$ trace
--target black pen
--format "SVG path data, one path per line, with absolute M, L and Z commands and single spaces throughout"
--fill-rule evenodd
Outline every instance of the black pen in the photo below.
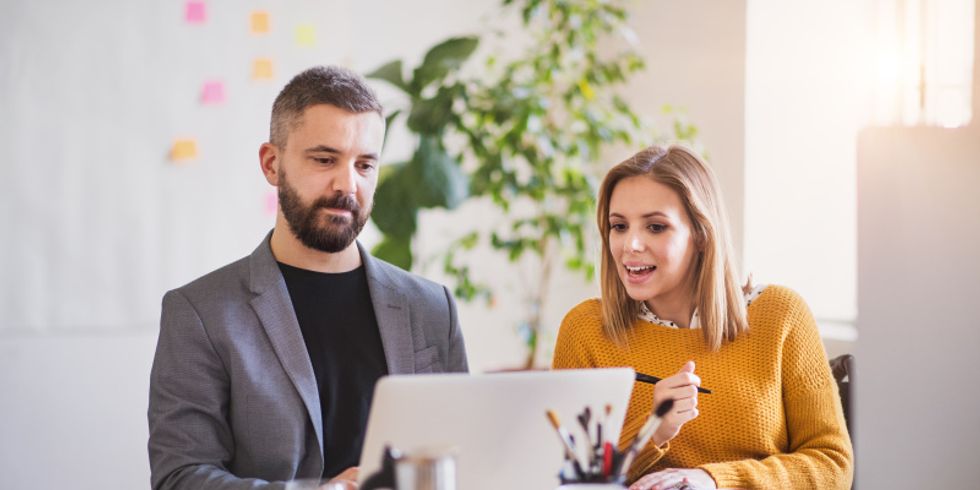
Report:
M 651 384 L 655 384 L 663 379 L 650 375 L 638 372 L 636 372 L 635 379 L 640 382 Z M 697 387 L 697 391 L 701 393 L 711 394 L 713 392 L 707 388 Z

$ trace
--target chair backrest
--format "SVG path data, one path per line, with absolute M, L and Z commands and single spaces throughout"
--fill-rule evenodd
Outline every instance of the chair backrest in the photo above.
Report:
M 853 355 L 849 354 L 844 354 L 830 360 L 829 362 L 832 373 L 836 381 L 842 404 L 845 420 L 849 433 L 852 433 L 851 398 L 851 384 L 853 380 Z
M 854 357 L 850 354 L 844 354 L 829 360 L 832 373 L 836 381 L 841 401 L 846 424 L 851 440 L 853 448 L 854 441 L 853 437 L 852 420 L 851 385 L 853 381 L 853 365 Z M 852 484 L 851 490 L 855 490 L 855 486 Z

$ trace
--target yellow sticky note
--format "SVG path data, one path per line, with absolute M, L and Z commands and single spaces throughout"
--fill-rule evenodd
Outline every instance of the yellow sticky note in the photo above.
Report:
M 301 24 L 296 28 L 295 37 L 297 44 L 304 47 L 311 47 L 315 45 L 316 41 L 316 35 L 314 26 L 311 24 Z
M 255 11 L 251 13 L 251 20 L 250 25 L 252 34 L 264 34 L 268 33 L 270 29 L 269 16 L 268 12 L 262 11 Z
M 257 58 L 253 60 L 252 71 L 252 78 L 256 80 L 269 79 L 273 79 L 273 63 L 271 59 L 267 58 Z
M 171 148 L 170 155 L 171 161 L 184 161 L 196 158 L 198 154 L 196 140 L 192 139 L 176 139 Z

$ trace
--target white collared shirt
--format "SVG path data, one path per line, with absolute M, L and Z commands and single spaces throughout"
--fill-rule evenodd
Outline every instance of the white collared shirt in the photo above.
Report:
M 653 313 L 647 306 L 645 302 L 640 302 L 640 307 L 639 318 L 647 322 L 658 325 L 676 329 L 680 328 L 675 322 L 662 319 Z M 746 306 L 750 305 L 764 290 L 769 285 L 761 284 L 752 288 L 749 292 L 745 293 Z M 693 329 L 700 328 L 697 310 L 692 315 L 689 328 Z

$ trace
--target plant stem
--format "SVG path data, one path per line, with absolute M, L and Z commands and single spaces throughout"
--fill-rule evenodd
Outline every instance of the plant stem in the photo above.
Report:
M 554 260 L 550 237 L 546 235 L 540 239 L 538 249 L 541 265 L 538 284 L 532 294 L 531 305 L 532 313 L 528 323 L 530 332 L 528 339 L 528 354 L 525 363 L 525 369 L 534 369 L 536 364 L 539 343 L 542 326 L 543 309 L 546 303 L 549 291 L 551 273 Z M 542 223 L 541 229 L 547 229 L 546 225 Z

